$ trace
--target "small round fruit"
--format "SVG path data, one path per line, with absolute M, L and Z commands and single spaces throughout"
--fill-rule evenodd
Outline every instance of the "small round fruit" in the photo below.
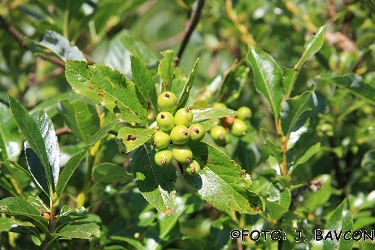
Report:
M 197 175 L 200 171 L 201 167 L 200 169 L 200 164 L 195 160 L 194 160 L 190 163 L 185 165 L 184 168 L 184 173 L 188 175 L 193 176 Z
M 175 94 L 169 91 L 166 91 L 159 95 L 157 102 L 158 106 L 161 111 L 172 112 L 177 108 L 177 98 Z
M 198 124 L 192 124 L 189 128 L 191 139 L 193 141 L 200 141 L 204 138 L 205 134 L 205 130 L 202 125 Z
M 161 130 L 165 132 L 169 132 L 175 126 L 174 119 L 173 115 L 169 112 L 160 112 L 157 116 L 156 118 L 157 124 Z
M 178 145 L 186 144 L 190 139 L 191 136 L 190 135 L 189 129 L 185 126 L 181 125 L 178 125 L 174 127 L 170 133 L 170 138 L 173 144 Z
M 170 143 L 170 136 L 166 133 L 161 131 L 157 131 L 153 136 L 153 141 L 152 145 L 157 149 L 162 149 L 167 148 Z
M 214 142 L 219 146 L 223 146 L 222 147 L 228 144 L 230 139 L 229 140 L 229 136 L 227 133 L 223 139 L 217 139 L 215 140 L 214 138 Z
M 248 128 L 247 124 L 242 120 L 240 119 L 235 119 L 231 127 L 230 132 L 234 135 L 240 137 L 246 135 L 246 132 Z
M 252 111 L 250 110 L 251 109 L 245 106 L 243 106 L 241 107 L 237 110 L 237 118 L 242 120 L 245 121 L 249 119 L 250 119 L 251 115 L 252 115 Z
M 214 103 L 212 107 L 213 108 L 227 108 L 227 106 L 225 104 L 221 103 Z
M 186 145 L 174 145 L 173 149 L 172 150 L 172 154 L 175 160 L 181 164 L 183 164 L 190 163 L 192 160 L 193 154 L 189 146 L 185 144 Z
M 175 118 L 175 124 L 178 125 L 183 125 L 187 127 L 188 127 L 192 124 L 193 116 L 193 112 L 188 108 L 181 108 L 176 112 L 174 116 Z
M 171 151 L 167 149 L 164 149 L 160 150 L 155 153 L 154 160 L 156 164 L 157 165 L 163 167 L 163 166 L 167 166 L 171 164 L 173 159 L 173 155 Z
M 227 132 L 225 128 L 223 126 L 217 125 L 216 126 L 212 128 L 210 132 L 211 136 L 217 145 L 222 146 L 226 145 L 229 141 L 229 137 Z

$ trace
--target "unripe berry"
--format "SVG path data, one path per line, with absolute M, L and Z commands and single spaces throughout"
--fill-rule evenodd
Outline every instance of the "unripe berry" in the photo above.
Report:
M 165 91 L 167 92 L 164 92 L 158 97 L 157 102 L 158 106 L 161 111 L 171 112 L 172 113 L 177 107 L 177 98 L 175 94 L 169 91 Z
M 169 132 L 175 126 L 174 119 L 173 115 L 169 112 L 160 112 L 157 116 L 156 120 L 158 125 L 161 130 L 165 132 Z
M 191 176 L 195 176 L 196 175 L 200 172 L 201 168 L 199 163 L 195 160 L 194 160 L 190 163 L 185 165 L 184 168 L 184 173 Z
M 157 131 L 153 136 L 153 141 L 152 145 L 157 149 L 162 149 L 167 148 L 170 143 L 170 136 L 166 133 L 161 131 Z
M 223 126 L 217 125 L 211 129 L 210 133 L 213 139 L 217 145 L 222 146 L 226 145 L 229 141 L 229 137 L 226 130 Z
M 245 121 L 249 119 L 250 119 L 250 118 L 252 114 L 251 110 L 249 110 L 251 109 L 245 106 L 243 106 L 241 107 L 237 110 L 237 118 L 242 120 Z
M 181 164 L 183 164 L 190 163 L 192 160 L 193 154 L 189 146 L 185 144 L 186 145 L 174 145 L 172 150 L 172 154 L 175 160 Z
M 191 110 L 188 108 L 180 108 L 175 114 L 175 124 L 178 125 L 183 125 L 187 127 L 189 127 L 192 123 L 193 118 L 193 114 Z
M 186 126 L 180 125 L 178 125 L 174 127 L 170 133 L 170 138 L 173 144 L 178 145 L 186 144 L 190 139 L 190 134 L 189 130 Z
M 205 134 L 205 131 L 202 125 L 198 124 L 192 124 L 189 128 L 191 139 L 193 141 L 200 141 L 204 138 Z
M 221 103 L 214 103 L 212 107 L 213 108 L 227 108 L 227 106 L 225 104 Z
M 157 165 L 163 167 L 163 166 L 167 166 L 171 164 L 173 159 L 173 155 L 171 151 L 167 149 L 164 149 L 160 150 L 155 153 L 154 160 L 156 164 Z
M 248 128 L 247 124 L 242 120 L 240 119 L 235 119 L 231 127 L 231 130 L 230 130 L 233 135 L 240 137 L 246 135 L 246 132 Z

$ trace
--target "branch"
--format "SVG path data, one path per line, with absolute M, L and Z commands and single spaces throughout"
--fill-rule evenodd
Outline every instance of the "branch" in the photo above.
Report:
M 29 49 L 27 44 L 24 39 L 24 37 L 16 28 L 11 25 L 0 15 L 0 28 L 4 29 L 5 30 L 18 41 L 21 45 L 23 47 L 26 49 Z M 65 67 L 65 63 L 62 61 L 56 58 L 48 56 L 42 55 L 40 57 L 53 63 L 61 67 Z
M 192 33 L 199 21 L 201 14 L 202 8 L 203 10 L 204 2 L 206 0 L 199 0 L 197 6 L 196 10 L 193 12 L 192 16 L 188 22 L 187 23 L 187 27 L 185 30 L 185 32 L 183 40 L 180 48 L 177 55 L 177 59 L 174 63 L 175 67 L 178 66 L 180 59 L 192 34 Z

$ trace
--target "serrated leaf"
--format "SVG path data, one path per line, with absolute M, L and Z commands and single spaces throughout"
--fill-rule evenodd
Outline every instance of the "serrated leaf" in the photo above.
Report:
M 107 163 L 102 163 L 97 165 L 93 167 L 93 177 L 95 181 L 95 183 L 100 183 L 109 184 L 115 182 L 122 182 L 129 181 L 133 179 L 133 175 L 127 172 L 124 168 L 113 163 L 111 163 L 105 162 Z
M 135 150 L 132 155 L 130 162 L 131 167 L 139 189 L 145 199 L 159 211 L 166 214 L 171 214 L 173 211 L 176 195 L 174 185 L 176 181 L 176 171 L 175 167 L 171 165 L 163 167 L 157 166 L 154 161 L 154 157 L 155 151 L 150 149 L 149 147 L 144 146 Z
M 13 232 L 17 233 L 30 234 L 35 236 L 39 238 L 40 240 L 40 233 L 38 229 L 30 222 L 23 222 L 13 219 L 15 218 L 11 218 L 4 221 L 0 222 L 0 232 Z
M 323 174 L 314 178 L 313 182 L 317 184 L 314 185 L 318 187 L 316 191 L 310 192 L 305 195 L 305 199 L 304 201 L 306 204 L 306 208 L 311 212 L 315 211 L 317 207 L 318 207 L 325 204 L 330 197 L 332 192 L 331 181 L 331 176 L 327 174 Z
M 174 52 L 172 50 L 168 50 L 163 52 L 162 53 L 164 57 L 161 61 L 160 61 L 158 69 L 158 74 L 162 80 L 162 92 L 166 91 L 171 89 L 174 71 L 173 62 L 173 56 Z
M 155 84 L 149 71 L 146 67 L 146 66 L 142 61 L 142 60 L 134 56 L 130 57 L 131 62 L 131 66 L 132 76 L 136 85 L 137 88 L 146 100 L 150 102 L 152 104 L 154 111 L 158 111 L 157 98 L 158 98 L 155 86 Z
M 22 141 L 18 133 L 18 127 L 12 115 L 12 113 L 8 106 L 0 102 L 0 112 L 1 116 L 0 121 L 0 145 L 2 160 L 0 158 L 0 161 L 4 161 L 9 160 L 17 161 L 19 156 L 21 152 L 22 145 Z
M 186 207 L 184 201 L 181 197 L 177 197 L 176 199 L 175 206 L 171 215 L 161 214 L 159 213 L 157 218 L 158 218 L 159 225 L 160 229 L 160 233 L 159 238 L 161 239 L 165 239 L 171 232 L 171 231 L 178 222 L 179 219 L 184 212 Z
M 99 230 L 100 227 L 94 222 L 76 222 L 68 224 L 59 230 L 59 232 L 50 234 L 53 236 L 57 236 L 70 239 L 74 238 L 85 239 L 90 239 L 92 235 L 95 231 Z
M 281 164 L 283 161 L 283 151 L 278 147 L 272 141 L 267 138 L 267 132 L 265 129 L 261 128 L 260 130 L 262 138 L 264 139 L 266 144 L 271 151 L 273 156 L 274 156 L 278 163 Z
M 50 187 L 47 175 L 44 167 L 39 158 L 36 154 L 33 149 L 29 148 L 27 142 L 25 142 L 25 152 L 28 168 L 29 171 L 35 182 L 44 193 L 48 196 L 50 195 Z
M 132 124 L 147 124 L 147 110 L 146 112 L 147 102 L 143 98 L 141 94 L 137 91 L 134 83 L 127 79 L 118 71 L 103 65 L 88 65 L 82 61 L 72 61 L 68 60 L 66 63 L 65 72 L 66 79 L 76 93 L 84 95 L 96 104 L 104 106 L 110 111 L 116 114 L 119 118 Z
M 320 147 L 321 143 L 317 143 L 313 145 L 307 150 L 305 152 L 302 156 L 299 157 L 294 165 L 294 169 L 299 165 L 304 163 L 308 161 L 312 156 L 320 150 Z
M 100 125 L 100 121 L 96 109 L 91 105 L 85 102 L 75 101 L 71 103 L 67 100 L 62 100 L 57 104 L 57 108 L 61 114 L 65 117 L 65 121 L 68 126 L 71 130 L 73 134 L 83 141 L 87 143 L 88 139 L 96 132 L 98 131 Z
M 353 225 L 352 216 L 347 204 L 346 198 L 335 210 L 327 222 L 324 229 L 325 233 L 324 237 L 326 237 L 333 240 L 323 240 L 323 250 L 340 249 L 352 249 L 353 244 L 353 240 L 345 240 L 344 237 L 339 237 L 339 234 L 343 235 L 346 231 L 353 230 Z M 329 232 L 330 233 L 332 237 L 329 237 Z
M 64 61 L 68 60 L 81 60 L 86 61 L 86 60 L 82 52 L 78 48 L 77 46 L 72 46 L 68 40 L 63 36 L 56 32 L 51 30 L 47 30 L 41 42 L 34 41 L 25 37 L 26 42 L 28 43 L 29 49 L 33 52 L 37 54 L 45 54 L 47 55 L 52 53 L 54 54 Z
M 280 219 L 283 215 L 289 211 L 289 207 L 282 206 L 281 204 L 267 200 L 268 199 L 263 199 L 263 201 L 265 205 L 265 213 L 267 217 L 271 220 L 276 220 Z
M 120 139 L 124 146 L 124 148 L 120 147 L 122 153 L 123 152 L 127 153 L 141 146 L 147 142 L 152 136 L 155 132 L 156 131 L 156 127 L 152 128 L 153 129 L 138 127 L 134 127 L 126 126 L 124 127 L 123 127 L 119 130 L 117 138 Z
M 218 209 L 227 211 L 231 210 L 238 211 L 241 213 L 257 213 L 255 207 L 258 206 L 262 211 L 263 205 L 259 196 L 249 190 L 252 183 L 250 175 L 225 154 L 214 147 L 202 142 L 197 143 L 191 142 L 188 144 L 193 152 L 194 158 L 201 164 L 201 170 L 198 175 L 194 176 L 185 175 L 185 179 L 190 185 L 196 189 L 203 199 Z
M 187 103 L 191 88 L 192 88 L 198 69 L 200 61 L 199 58 L 198 58 L 195 63 L 192 70 L 189 75 L 187 81 L 186 81 L 182 90 L 181 93 L 175 93 L 178 97 L 179 104 L 177 109 L 185 107 L 186 103 Z
M 360 75 L 354 74 L 341 75 L 334 73 L 328 73 L 324 74 L 321 74 L 316 78 L 336 85 L 344 88 L 356 96 L 365 100 L 370 103 L 370 104 L 375 105 L 375 87 L 372 85 L 364 83 L 363 79 Z
M 268 101 L 271 107 L 271 109 L 275 117 L 278 117 L 280 112 L 280 106 L 283 96 L 283 92 L 281 84 L 282 78 L 282 74 L 281 70 L 279 66 L 276 62 L 270 55 L 263 51 L 254 47 L 249 46 L 249 51 L 247 55 L 247 59 L 251 66 L 253 70 L 255 81 L 256 90 L 264 96 Z
M 237 111 L 225 108 L 208 108 L 206 109 L 194 109 L 192 110 L 193 114 L 193 123 L 194 123 L 211 119 L 220 118 L 231 116 L 235 116 L 237 115 Z
M 293 69 L 284 68 L 284 76 L 283 80 L 284 92 L 289 97 L 292 90 L 298 74 L 303 64 L 312 56 L 321 49 L 322 46 L 324 41 L 324 36 L 325 26 L 322 26 L 307 40 L 304 46 L 305 49 L 301 57 Z
M 53 192 L 58 179 L 60 159 L 60 153 L 57 139 L 52 122 L 43 110 L 35 113 L 31 116 L 28 113 L 18 101 L 9 95 L 9 102 L 15 119 L 20 129 L 24 135 L 27 141 L 26 146 L 26 151 L 29 147 L 34 152 L 44 170 L 44 174 L 48 183 L 48 195 Z
M 290 133 L 295 131 L 299 129 L 306 121 L 309 117 L 304 116 L 304 121 L 300 121 L 300 119 L 304 113 L 313 109 L 317 106 L 317 100 L 314 92 L 312 91 L 305 91 L 302 95 L 298 96 L 288 99 L 284 102 L 282 106 L 282 110 L 280 116 L 280 120 L 283 133 L 286 137 L 289 137 Z
M 174 77 L 172 81 L 172 85 L 170 89 L 170 91 L 176 94 L 176 96 L 179 96 L 180 93 L 182 93 L 187 78 L 186 77 L 183 73 L 181 69 L 177 67 L 175 67 L 174 70 Z

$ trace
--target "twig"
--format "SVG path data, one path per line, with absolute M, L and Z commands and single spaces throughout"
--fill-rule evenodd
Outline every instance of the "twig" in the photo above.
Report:
M 11 25 L 0 15 L 0 28 L 4 29 L 5 30 L 17 40 L 21 45 L 23 47 L 26 49 L 29 49 L 27 44 L 24 39 L 24 37 L 16 28 Z M 62 61 L 56 58 L 48 56 L 42 55 L 40 57 L 53 63 L 61 67 L 65 67 L 65 63 Z
M 70 129 L 66 127 L 64 127 L 57 129 L 55 132 L 56 136 L 58 136 L 64 134 L 68 134 L 72 133 Z
M 199 21 L 201 14 L 202 8 L 203 10 L 204 2 L 206 0 L 199 0 L 197 6 L 196 10 L 193 12 L 192 16 L 188 22 L 187 23 L 187 27 L 185 30 L 184 38 L 183 40 L 180 48 L 177 55 L 177 59 L 174 63 L 175 66 L 178 66 L 180 59 L 192 34 L 192 33 Z

